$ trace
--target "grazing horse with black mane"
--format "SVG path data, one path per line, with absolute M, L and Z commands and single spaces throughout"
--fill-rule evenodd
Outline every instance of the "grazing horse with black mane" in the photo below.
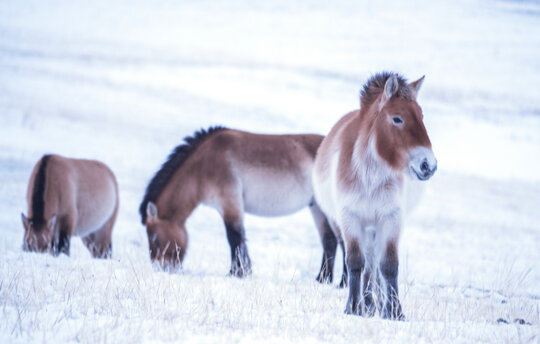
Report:
M 151 260 L 165 268 L 175 270 L 181 266 L 188 244 L 188 237 L 185 226 L 186 220 L 200 203 L 214 208 L 220 213 L 225 225 L 227 238 L 230 246 L 231 262 L 230 274 L 239 277 L 250 274 L 252 270 L 243 222 L 244 212 L 261 216 L 280 216 L 293 213 L 305 207 L 309 207 L 321 237 L 325 251 L 318 279 L 322 282 L 331 281 L 337 241 L 324 215 L 314 199 L 311 177 L 315 154 L 324 136 L 314 134 L 296 135 L 264 135 L 218 127 L 212 127 L 207 130 L 202 129 L 190 137 L 185 137 L 185 143 L 176 147 L 148 185 L 139 210 L 142 222 L 146 226 Z
M 422 110 L 415 99 L 425 77 L 410 83 L 395 73 L 382 72 L 371 77 L 361 90 L 360 109 L 349 113 L 340 119 L 323 141 L 317 153 L 313 175 L 313 180 L 316 200 L 330 220 L 336 235 L 345 241 L 346 261 L 349 273 L 349 295 L 345 312 L 351 314 L 373 316 L 378 307 L 384 318 L 397 319 L 404 318 L 398 295 L 398 242 L 402 227 L 402 220 L 411 188 L 420 185 L 415 180 L 428 180 L 437 169 L 437 162 L 431 148 L 431 143 L 424 126 Z M 382 292 L 378 296 L 374 291 L 375 287 Z M 378 306 L 374 300 L 374 295 L 378 300 Z
M 70 240 L 72 236 L 80 236 L 94 258 L 109 258 L 112 253 L 112 231 L 116 218 L 119 204 L 118 187 L 116 179 L 112 171 L 105 165 L 99 161 L 67 158 L 57 155 L 45 155 L 36 164 L 31 175 L 27 193 L 28 209 L 28 217 L 21 213 L 22 222 L 25 230 L 23 247 L 24 251 L 50 252 L 55 255 L 62 253 L 69 255 L 70 247 Z

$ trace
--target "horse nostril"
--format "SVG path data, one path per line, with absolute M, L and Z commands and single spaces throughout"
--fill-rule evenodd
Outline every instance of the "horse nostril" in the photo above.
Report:
M 423 173 L 429 172 L 429 163 L 428 165 L 427 160 L 424 160 L 421 165 L 420 168 Z

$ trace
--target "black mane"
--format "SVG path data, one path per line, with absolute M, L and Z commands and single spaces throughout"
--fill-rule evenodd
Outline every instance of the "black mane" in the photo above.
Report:
M 396 75 L 398 83 L 398 91 L 394 96 L 400 97 L 406 99 L 414 99 L 414 93 L 411 89 L 406 79 L 402 76 L 398 74 L 393 72 L 384 71 L 373 75 L 372 75 L 364 85 L 360 92 L 360 99 L 362 107 L 366 107 L 373 103 L 377 98 L 383 91 L 387 80 L 393 75 Z
M 33 188 L 32 199 L 32 216 L 31 220 L 35 224 L 44 224 L 45 222 L 44 214 L 45 202 L 44 197 L 46 182 L 46 171 L 49 160 L 52 155 L 44 155 L 41 159 L 41 163 L 39 168 L 35 176 Z M 40 228 L 40 226 L 34 226 L 34 228 Z
M 146 210 L 148 202 L 155 202 L 176 171 L 179 169 L 186 160 L 196 149 L 204 141 L 215 133 L 227 129 L 227 128 L 219 126 L 214 126 L 207 129 L 201 129 L 195 132 L 192 136 L 188 136 L 183 139 L 185 143 L 181 144 L 175 148 L 168 157 L 167 160 L 156 173 L 147 186 L 144 197 L 139 209 L 142 225 L 146 224 Z

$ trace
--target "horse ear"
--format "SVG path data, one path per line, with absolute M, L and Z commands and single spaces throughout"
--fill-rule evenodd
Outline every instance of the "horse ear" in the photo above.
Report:
M 416 99 L 418 92 L 422 85 L 424 81 L 425 77 L 425 75 L 415 81 L 410 83 L 409 86 L 410 87 L 414 90 L 414 95 Z
M 387 101 L 391 99 L 391 97 L 397 93 L 399 86 L 396 74 L 392 74 L 387 80 L 384 87 L 384 90 L 380 106 L 381 109 Z
M 57 217 L 55 213 L 48 222 L 47 225 L 49 229 L 54 229 L 56 224 L 56 219 Z
M 149 202 L 147 205 L 146 211 L 147 215 L 147 221 L 151 221 L 150 222 L 154 221 L 158 219 L 158 211 L 156 206 L 153 202 Z
M 27 231 L 29 228 L 29 220 L 25 215 L 25 214 L 21 212 L 21 218 L 23 226 Z

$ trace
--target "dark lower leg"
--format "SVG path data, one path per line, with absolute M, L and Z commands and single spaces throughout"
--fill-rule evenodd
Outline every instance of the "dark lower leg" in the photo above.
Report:
M 334 264 L 337 245 L 337 240 L 335 236 L 328 226 L 328 231 L 324 233 L 324 236 L 322 237 L 323 251 L 323 255 L 321 267 L 317 279 L 318 283 L 331 283 L 333 279 L 333 270 Z
M 242 225 L 226 223 L 227 238 L 230 246 L 231 254 L 231 265 L 230 274 L 240 278 L 251 274 L 251 262 L 245 240 L 245 233 Z
M 52 246 L 54 255 L 57 256 L 63 253 L 69 256 L 70 252 L 70 240 L 69 231 L 67 227 L 66 226 L 62 226 L 59 230 L 58 234 L 54 237 Z
M 396 244 L 390 241 L 387 245 L 383 259 L 380 265 L 380 269 L 383 277 L 386 283 L 386 289 L 385 287 L 386 295 L 382 296 L 385 297 L 385 304 L 382 311 L 383 318 L 386 318 L 399 320 L 404 319 L 398 293 L 398 268 L 399 264 Z
M 362 315 L 361 298 L 361 278 L 365 263 L 365 260 L 362 253 L 357 246 L 353 249 L 349 249 L 347 253 L 347 264 L 349 275 L 349 295 L 345 311 L 346 314 Z

